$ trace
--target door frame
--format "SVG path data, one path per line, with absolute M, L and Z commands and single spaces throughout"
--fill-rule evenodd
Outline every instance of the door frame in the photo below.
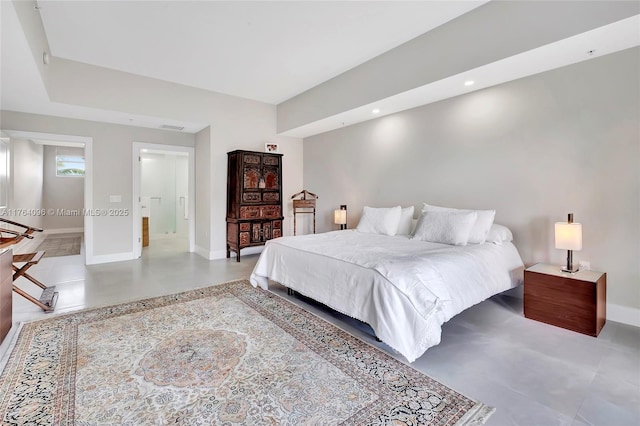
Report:
M 173 152 L 187 153 L 188 157 L 188 246 L 188 252 L 195 252 L 195 221 L 194 217 L 195 213 L 195 150 L 193 147 L 136 142 L 133 142 L 132 154 L 133 168 L 132 216 L 133 222 L 133 234 L 132 238 L 134 258 L 141 258 L 142 250 L 142 220 L 140 204 L 141 202 L 141 153 L 143 149 L 147 149 L 157 152 L 175 153 Z
M 39 139 L 60 142 L 61 144 L 68 143 L 84 145 L 85 170 L 84 183 L 84 212 L 93 211 L 93 137 L 47 133 L 28 131 L 5 129 L 1 130 L 11 138 L 22 139 Z M 97 263 L 94 254 L 94 225 L 93 216 L 89 214 L 84 214 L 84 243 L 85 247 L 84 256 L 84 264 L 89 265 Z M 11 200 L 13 188 L 13 171 L 10 170 L 9 184 L 10 190 L 9 197 Z M 13 155 L 11 144 L 9 155 Z

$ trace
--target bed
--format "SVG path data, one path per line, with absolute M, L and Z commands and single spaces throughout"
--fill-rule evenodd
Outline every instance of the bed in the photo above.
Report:
M 413 362 L 429 348 L 440 342 L 442 324 L 464 310 L 496 294 L 517 286 L 522 280 L 523 263 L 515 246 L 509 241 L 458 246 L 415 240 L 405 235 L 393 236 L 359 232 L 355 230 L 344 230 L 320 234 L 280 238 L 267 242 L 250 278 L 252 284 L 268 290 L 270 279 L 335 310 L 369 324 L 379 339 L 404 356 L 409 362 Z

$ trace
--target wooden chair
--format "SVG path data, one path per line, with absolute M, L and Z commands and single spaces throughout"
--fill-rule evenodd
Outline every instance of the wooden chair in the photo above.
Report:
M 17 293 L 47 312 L 52 312 L 55 308 L 59 293 L 55 291 L 55 286 L 48 287 L 26 272 L 32 266 L 37 264 L 44 255 L 45 251 L 39 251 L 34 253 L 18 254 L 13 254 L 13 291 Z M 23 240 L 24 238 L 33 239 L 32 233 L 37 232 L 42 232 L 42 229 L 32 227 L 2 218 L 0 218 L 0 221 L 26 230 L 22 232 L 16 231 L 4 228 L 0 228 L 0 249 L 17 243 Z M 37 299 L 25 291 L 16 286 L 16 279 L 23 277 L 40 287 L 43 291 L 39 299 Z M 6 237 L 2 234 L 9 234 L 13 236 Z
M 291 198 L 293 201 L 293 214 L 294 220 L 293 233 L 295 237 L 297 229 L 296 218 L 297 214 L 313 214 L 313 233 L 316 234 L 316 201 L 319 197 L 315 194 L 306 190 L 304 190 L 291 196 Z M 302 198 L 295 199 L 300 196 Z

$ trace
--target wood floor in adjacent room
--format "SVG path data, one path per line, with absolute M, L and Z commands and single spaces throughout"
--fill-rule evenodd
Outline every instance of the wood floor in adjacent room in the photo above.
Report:
M 441 344 L 430 349 L 414 363 L 414 367 L 458 391 L 498 409 L 486 425 L 595 425 L 618 426 L 640 424 L 640 328 L 609 321 L 597 339 L 526 319 L 522 316 L 522 300 L 517 298 L 499 295 L 465 311 L 444 325 Z M 257 259 L 257 255 L 243 256 L 239 264 L 233 259 L 208 261 L 195 254 L 173 249 L 169 240 L 144 250 L 139 260 L 84 267 L 82 255 L 45 258 L 29 272 L 47 285 L 56 285 L 60 294 L 55 314 L 45 314 L 14 292 L 14 321 L 26 321 L 85 308 L 109 305 L 132 300 L 168 294 L 243 278 L 248 278 Z M 273 291 L 317 314 L 383 350 L 392 352 L 386 345 L 376 342 L 369 327 L 297 296 L 287 296 L 284 287 L 274 286 Z M 18 285 L 37 294 L 31 283 L 21 278 Z M 7 349 L 8 338 L 0 348 L 0 355 Z

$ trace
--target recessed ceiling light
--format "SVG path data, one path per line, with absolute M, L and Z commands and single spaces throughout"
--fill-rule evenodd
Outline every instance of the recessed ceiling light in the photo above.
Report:
M 475 82 L 471 80 L 467 80 L 469 81 L 465 81 L 464 85 L 467 86 L 472 86 Z
M 380 111 L 380 109 L 376 109 L 378 108 L 372 110 L 373 115 L 374 114 L 378 114 Z

